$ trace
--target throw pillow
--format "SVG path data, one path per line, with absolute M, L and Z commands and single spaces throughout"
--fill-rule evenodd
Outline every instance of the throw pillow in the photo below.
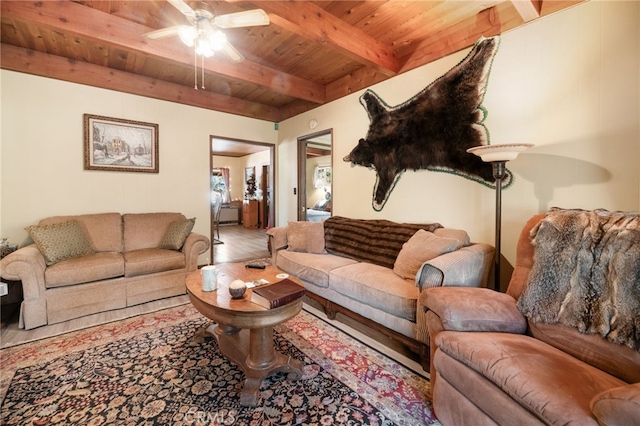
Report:
M 443 254 L 456 250 L 459 246 L 459 242 L 454 239 L 438 237 L 434 233 L 423 230 L 418 230 L 407 242 L 403 244 L 402 248 L 396 259 L 393 269 L 394 273 L 405 279 L 414 279 L 421 265 L 425 262 Z
M 313 206 L 312 208 L 315 210 L 325 211 L 328 204 L 329 204 L 329 200 L 318 200 Z
M 189 236 L 195 224 L 195 218 L 190 218 L 192 219 L 177 220 L 171 223 L 168 228 L 160 243 L 159 248 L 174 250 L 181 250 L 187 237 Z
M 350 258 L 363 262 L 371 263 L 392 269 L 403 244 L 407 242 L 420 228 L 430 232 L 442 227 L 439 223 L 425 224 L 398 223 L 386 220 L 364 219 L 354 219 L 338 216 L 332 216 L 324 221 L 325 235 L 325 248 L 328 253 Z
M 66 259 L 77 257 L 93 253 L 94 251 L 82 225 L 79 221 L 74 220 L 48 225 L 33 225 L 25 228 L 29 235 L 45 258 L 46 265 L 49 266 Z
M 457 240 L 459 244 L 457 248 L 464 247 L 470 245 L 470 238 L 466 231 L 462 230 L 447 228 L 440 228 L 433 231 L 434 234 L 439 237 L 448 238 Z
M 324 227 L 323 222 L 312 222 L 300 221 L 296 222 L 290 221 L 287 227 L 287 242 L 288 246 L 287 250 L 291 251 L 321 254 L 325 254 L 326 252 L 324 246 L 325 242 L 324 237 Z

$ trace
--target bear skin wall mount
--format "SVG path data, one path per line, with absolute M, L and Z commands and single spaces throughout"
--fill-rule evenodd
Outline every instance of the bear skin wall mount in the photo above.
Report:
M 398 106 L 390 107 L 373 91 L 367 90 L 359 99 L 369 115 L 370 124 L 366 138 L 360 139 L 357 145 L 343 160 L 352 164 L 374 169 L 376 173 L 372 204 L 374 210 L 381 211 L 404 171 L 424 169 L 455 174 L 481 183 L 490 187 L 496 187 L 491 164 L 483 162 L 479 157 L 465 152 L 469 148 L 489 144 L 489 132 L 483 123 L 488 112 L 482 105 L 491 66 L 499 45 L 499 36 L 490 38 L 480 38 L 463 60 L 416 95 Z M 513 174 L 507 169 L 507 175 L 503 181 L 503 189 L 513 182 Z

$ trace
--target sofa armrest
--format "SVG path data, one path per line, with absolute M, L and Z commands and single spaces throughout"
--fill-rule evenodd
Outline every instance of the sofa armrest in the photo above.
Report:
M 45 292 L 46 294 L 45 277 L 45 272 L 46 266 L 44 257 L 35 244 L 32 244 L 19 249 L 5 257 L 0 262 L 0 274 L 3 278 L 11 280 L 21 281 L 23 292 L 23 300 L 20 313 L 19 328 L 31 329 L 37 327 L 47 324 L 46 303 Z
M 287 246 L 287 227 L 276 227 L 268 229 L 267 233 L 271 242 L 270 248 L 275 251 L 285 249 Z
M 187 237 L 183 246 L 182 251 L 185 255 L 186 265 L 188 271 L 193 271 L 197 269 L 199 255 L 205 253 L 210 247 L 210 243 L 209 238 L 201 234 L 191 232 Z
M 435 389 L 437 377 L 436 371 L 433 363 L 438 346 L 435 339 L 441 331 L 494 332 L 502 332 L 516 334 L 524 334 L 528 326 L 525 317 L 517 310 L 516 300 L 507 294 L 494 291 L 486 288 L 464 287 L 438 287 L 425 289 L 420 296 L 419 303 L 426 311 L 424 315 L 430 349 L 430 361 L 431 389 Z
M 517 334 L 525 334 L 527 327 L 526 319 L 517 308 L 516 300 L 509 295 L 484 288 L 470 288 L 464 287 L 456 288 L 441 287 L 426 289 L 419 299 L 423 306 L 434 313 L 439 317 L 443 330 L 458 331 L 491 332 L 501 332 Z
M 420 287 L 421 291 L 430 287 L 453 286 L 476 287 L 485 286 L 494 252 L 494 248 L 490 245 L 482 243 L 475 243 L 455 251 L 437 257 L 426 262 L 421 266 L 416 275 L 416 284 Z
M 15 251 L 3 258 L 0 262 L 0 274 L 3 278 L 22 282 L 24 299 L 34 299 L 44 295 L 45 287 L 45 279 L 44 274 L 46 266 L 44 257 L 35 244 L 31 244 Z
M 277 251 L 281 250 L 286 249 L 288 245 L 287 242 L 287 227 L 275 227 L 268 229 L 267 233 L 269 240 L 269 247 L 271 251 L 272 258 L 272 262 L 273 266 L 276 266 Z
M 591 409 L 600 424 L 605 425 L 625 425 L 636 424 L 640 416 L 640 382 L 611 389 L 603 392 L 595 396 L 591 402 Z

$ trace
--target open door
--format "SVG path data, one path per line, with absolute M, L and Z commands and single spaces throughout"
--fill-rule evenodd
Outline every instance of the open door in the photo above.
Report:
M 268 151 L 268 160 L 257 166 L 250 166 L 259 178 L 256 184 L 258 192 L 255 203 L 260 203 L 258 222 L 261 228 L 266 228 L 275 222 L 274 186 L 276 165 L 275 164 L 275 145 L 268 143 L 236 139 L 219 136 L 210 136 L 211 200 L 211 240 L 210 257 L 212 265 L 216 263 L 214 245 L 237 245 L 242 243 L 234 240 L 225 241 L 219 240 L 219 225 L 241 224 L 243 219 L 243 200 L 246 189 L 246 171 L 249 167 L 244 159 L 248 156 Z M 216 192 L 223 193 L 222 188 L 232 189 L 225 199 L 224 197 L 217 221 L 214 201 L 218 198 Z M 223 169 L 227 169 L 227 179 L 223 179 Z M 213 226 L 216 222 L 218 226 Z
M 298 138 L 298 221 L 321 221 L 331 216 L 332 212 L 333 177 L 332 166 L 332 129 L 327 130 Z

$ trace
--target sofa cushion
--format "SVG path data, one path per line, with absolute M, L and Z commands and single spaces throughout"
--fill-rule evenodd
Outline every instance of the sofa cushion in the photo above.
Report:
M 469 235 L 466 231 L 457 229 L 447 228 L 438 228 L 433 231 L 434 235 L 438 236 L 438 237 L 454 239 L 459 242 L 457 243 L 459 244 L 458 248 L 467 246 L 471 244 Z
M 561 324 L 554 324 L 536 323 L 528 321 L 529 329 L 532 336 L 573 356 L 629 383 L 640 382 L 640 352 L 625 346 L 613 343 L 598 335 L 582 333 L 574 328 L 565 326 Z
M 185 255 L 181 252 L 171 250 L 156 248 L 145 249 L 135 250 L 124 253 L 125 267 L 125 277 L 129 277 L 177 269 L 186 267 Z
M 124 229 L 123 233 L 124 247 L 124 252 L 129 252 L 135 250 L 151 248 L 158 248 L 171 223 L 178 220 L 186 220 L 185 216 L 179 213 L 145 213 L 133 214 L 129 213 L 122 216 Z
M 47 288 L 61 287 L 119 277 L 124 275 L 124 260 L 122 254 L 118 252 L 100 252 L 69 259 L 57 263 L 49 267 L 45 271 L 45 284 Z
M 537 416 L 547 424 L 597 424 L 591 413 L 590 402 L 593 397 L 606 390 L 626 384 L 622 381 L 534 338 L 506 333 L 476 333 L 449 331 L 443 331 L 434 338 L 438 349 L 435 360 L 436 369 L 442 377 L 458 389 L 464 389 L 465 396 L 483 410 L 485 404 L 492 404 L 492 400 L 487 398 L 481 386 L 477 386 L 469 381 L 474 372 L 487 380 Z M 440 356 L 444 354 L 458 363 L 444 362 L 448 358 Z
M 278 252 L 277 261 L 277 267 L 305 281 L 311 282 L 317 286 L 325 288 L 329 286 L 329 274 L 331 270 L 344 266 L 357 263 L 355 260 L 339 256 L 327 254 L 317 254 L 297 252 L 282 250 Z
M 324 221 L 325 235 L 325 249 L 330 253 L 349 257 L 357 260 L 382 266 L 392 269 L 403 244 L 407 241 L 420 229 L 432 231 L 442 226 L 438 224 L 414 224 L 398 223 L 386 220 L 370 220 L 352 219 L 338 216 L 334 216 Z
M 325 249 L 324 232 L 324 227 L 322 222 L 293 221 L 289 221 L 287 228 L 287 250 L 291 251 L 311 253 L 322 254 L 326 253 Z
M 183 246 L 186 239 L 191 232 L 195 224 L 195 217 L 190 219 L 178 220 L 172 222 L 169 226 L 159 245 L 159 248 L 175 250 L 180 250 Z
M 410 279 L 414 279 L 418 271 L 423 263 L 436 257 L 455 250 L 461 247 L 462 243 L 455 239 L 438 237 L 433 233 L 421 229 L 416 232 L 403 246 L 394 263 L 393 272 L 403 278 Z
M 334 269 L 329 273 L 329 287 L 344 296 L 357 300 L 374 308 L 379 309 L 391 315 L 411 321 L 416 321 L 417 298 L 419 294 L 419 290 L 413 281 L 402 279 L 390 269 L 377 265 L 361 262 Z
M 99 252 L 122 252 L 123 248 L 122 223 L 122 217 L 120 213 L 99 213 L 93 214 L 62 216 L 55 216 L 43 219 L 39 223 L 39 225 L 47 225 L 65 222 L 71 220 L 76 220 L 82 224 L 86 234 L 91 242 L 94 251 Z
M 442 326 L 445 330 L 480 332 L 485 331 L 524 334 L 527 329 L 527 322 L 516 306 L 516 301 L 509 295 L 485 288 L 452 287 L 447 286 L 426 289 L 420 296 L 420 303 L 437 315 Z
M 42 226 L 34 225 L 25 228 L 44 257 L 46 265 L 52 265 L 60 261 L 93 253 L 93 249 L 89 240 L 81 223 L 76 220 L 69 221 Z

